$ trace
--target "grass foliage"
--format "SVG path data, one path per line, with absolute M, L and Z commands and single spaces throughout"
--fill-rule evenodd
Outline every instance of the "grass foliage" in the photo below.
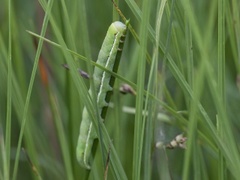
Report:
M 73 0 L 68 2 L 63 0 L 16 1 L 4 0 L 0 9 L 0 150 L 0 179 L 69 179 L 175 179 L 238 179 L 240 175 L 240 155 L 239 151 L 240 113 L 239 109 L 240 95 L 240 3 L 236 0 L 191 1 L 187 0 L 128 0 L 116 2 L 122 12 L 121 16 L 110 0 L 96 1 Z M 90 97 L 88 93 L 94 66 L 105 69 L 95 63 L 101 45 L 108 27 L 114 21 L 119 20 L 125 22 L 124 17 L 131 20 L 118 73 L 108 72 L 116 77 L 111 104 L 103 124 L 96 112 L 97 107 L 96 96 Z M 96 140 L 92 152 L 92 170 L 86 170 L 79 165 L 76 159 L 76 147 L 83 106 L 88 108 L 100 140 Z M 185 148 L 177 147 L 171 150 L 166 147 L 179 133 L 188 138 Z M 118 91 L 122 84 L 128 84 L 136 91 L 136 95 L 130 94 L 123 95 Z M 79 74 L 78 67 L 90 75 L 90 80 L 82 78 Z M 63 69 L 62 64 L 68 64 L 70 70 Z

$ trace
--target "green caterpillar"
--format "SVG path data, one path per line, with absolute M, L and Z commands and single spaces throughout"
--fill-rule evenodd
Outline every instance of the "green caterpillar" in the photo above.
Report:
M 124 42 L 127 29 L 127 25 L 124 24 L 118 21 L 111 24 L 108 30 L 100 51 L 98 56 L 97 63 L 109 70 L 114 71 L 112 72 L 117 72 L 118 67 Z M 80 127 L 80 132 L 77 145 L 76 152 L 77 159 L 80 164 L 85 168 L 90 169 L 91 167 L 89 163 L 90 156 L 93 143 L 97 136 L 96 130 L 95 130 L 91 119 L 86 107 L 84 107 L 82 115 L 82 119 Z M 108 73 L 97 67 L 95 67 L 93 77 L 96 93 L 97 91 L 97 97 L 98 111 L 104 120 L 111 94 L 112 89 L 115 79 L 112 75 Z M 90 96 L 91 94 L 91 90 L 89 90 Z

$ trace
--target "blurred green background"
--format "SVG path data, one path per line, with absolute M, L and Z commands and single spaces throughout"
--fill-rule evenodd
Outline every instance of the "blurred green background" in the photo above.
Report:
M 229 1 L 223 0 L 202 1 L 176 0 L 167 1 L 153 0 L 126 0 L 117 2 L 119 8 L 130 23 L 118 71 L 111 101 L 114 106 L 109 108 L 105 121 L 106 133 L 102 127 L 102 141 L 95 141 L 91 161 L 92 167 L 90 171 L 81 167 L 76 160 L 76 147 L 83 108 L 88 101 L 86 92 L 92 79 L 88 80 L 80 77 L 77 67 L 89 73 L 88 67 L 94 68 L 90 62 L 95 61 L 108 28 L 113 21 L 119 20 L 124 22 L 110 0 L 95 1 L 91 0 L 54 1 L 2 0 L 0 11 L 0 149 L 0 179 L 142 179 L 236 179 L 240 176 L 239 135 L 240 105 L 240 19 L 239 14 L 240 2 L 236 0 Z M 172 150 L 165 147 L 181 133 L 187 138 L 186 148 L 176 147 Z M 128 83 L 138 95 L 128 94 L 124 95 L 119 92 L 120 85 Z M 111 158 L 107 169 L 105 164 L 107 155 Z M 67 63 L 71 67 L 69 71 L 61 66 Z M 41 47 L 41 32 L 45 39 Z M 156 143 L 161 143 L 162 147 L 156 148 Z M 37 33 L 38 37 L 30 33 Z

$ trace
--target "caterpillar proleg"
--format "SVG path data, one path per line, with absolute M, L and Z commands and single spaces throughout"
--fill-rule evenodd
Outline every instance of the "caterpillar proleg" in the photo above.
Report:
M 111 24 L 108 30 L 100 51 L 98 56 L 97 63 L 109 70 L 115 72 L 117 72 L 118 67 L 124 42 L 127 29 L 127 25 L 124 24 L 118 21 Z M 97 134 L 95 130 L 91 119 L 86 107 L 84 107 L 82 115 L 82 120 L 80 126 L 80 132 L 77 145 L 76 152 L 77 159 L 80 164 L 87 169 L 91 168 L 89 160 L 90 158 L 93 141 L 97 138 Z M 108 73 L 97 67 L 95 67 L 93 77 L 95 88 L 95 92 L 97 93 L 97 97 L 98 111 L 103 119 L 106 113 L 109 100 L 110 100 L 111 93 L 115 78 Z M 91 94 L 91 90 L 89 90 L 90 96 Z

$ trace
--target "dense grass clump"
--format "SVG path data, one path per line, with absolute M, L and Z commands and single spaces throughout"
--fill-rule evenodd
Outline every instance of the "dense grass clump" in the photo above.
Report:
M 200 179 L 236 179 L 240 177 L 240 154 L 239 150 L 240 114 L 239 108 L 240 96 L 240 30 L 239 1 L 214 0 L 210 1 L 167 0 L 127 0 L 114 3 L 110 0 L 94 1 L 74 0 L 67 2 L 60 0 L 19 1 L 3 0 L 0 10 L 0 147 L 0 179 L 107 179 Z M 97 113 L 96 96 L 89 96 L 88 90 L 92 81 L 93 70 L 103 39 L 110 24 L 115 20 L 130 21 L 118 73 L 109 72 L 116 80 L 107 114 L 103 124 Z M 92 150 L 91 169 L 87 170 L 80 166 L 76 159 L 76 147 L 82 114 L 82 110 L 85 105 L 91 114 L 94 127 L 98 129 L 98 137 Z M 123 86 L 131 89 L 125 94 L 119 93 Z M 89 79 L 82 77 L 79 71 L 86 73 Z M 104 67 L 96 65 L 104 71 Z

